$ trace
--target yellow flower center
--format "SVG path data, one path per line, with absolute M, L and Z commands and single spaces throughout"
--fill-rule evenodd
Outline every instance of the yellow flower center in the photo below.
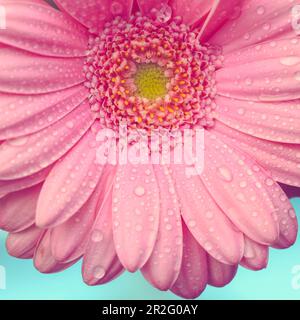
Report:
M 149 64 L 139 64 L 137 67 L 137 71 L 135 75 L 135 83 L 137 87 L 137 94 L 141 97 L 146 98 L 150 100 L 153 100 L 160 97 L 164 97 L 167 93 L 167 89 L 166 87 L 168 80 L 164 74 L 164 70 L 160 66 L 156 64 L 151 63 Z

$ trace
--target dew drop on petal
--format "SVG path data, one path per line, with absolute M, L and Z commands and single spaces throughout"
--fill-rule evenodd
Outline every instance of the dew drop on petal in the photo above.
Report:
M 195 220 L 191 220 L 188 222 L 188 226 L 192 228 L 196 226 L 196 221 Z
M 295 73 L 294 78 L 296 81 L 300 81 L 300 71 L 299 71 Z
M 118 1 L 114 1 L 111 3 L 110 10 L 113 15 L 121 15 L 123 11 L 123 7 L 122 3 L 121 3 Z
M 96 229 L 92 232 L 91 239 L 94 243 L 95 242 L 100 242 L 102 241 L 104 236 L 103 237 L 103 233 L 99 230 Z
M 209 211 L 207 211 L 205 215 L 207 217 L 205 218 L 212 219 L 214 215 L 213 212 Z
M 293 66 L 299 63 L 300 63 L 300 57 L 294 56 L 290 56 L 288 57 L 284 57 L 280 59 L 280 63 L 283 65 L 288 66 Z
M 164 23 L 168 22 L 171 18 L 172 14 L 172 10 L 170 6 L 166 4 L 162 4 L 161 8 L 157 11 L 156 16 L 158 22 Z
M 232 175 L 231 171 L 226 167 L 219 167 L 218 170 L 218 172 L 222 179 L 228 182 L 232 181 L 233 178 Z
M 102 279 L 105 275 L 106 272 L 104 268 L 100 266 L 96 266 L 93 270 L 93 276 L 97 279 Z
M 21 138 L 17 138 L 8 140 L 8 144 L 12 146 L 22 146 L 26 145 L 27 141 L 28 141 L 28 137 L 19 137 Z
M 265 12 L 265 7 L 264 6 L 260 6 L 256 8 L 258 9 L 256 11 L 258 15 L 263 15 Z
M 134 191 L 135 195 L 141 197 L 145 194 L 145 190 L 144 187 L 140 186 L 139 186 L 137 187 L 136 187 Z

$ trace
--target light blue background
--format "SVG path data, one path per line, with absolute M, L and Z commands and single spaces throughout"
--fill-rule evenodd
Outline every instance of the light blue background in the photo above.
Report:
M 134 299 L 179 299 L 170 292 L 161 292 L 151 287 L 143 278 L 139 273 L 134 274 L 126 273 L 111 283 L 103 286 L 89 287 L 82 282 L 81 275 L 81 266 L 80 262 L 71 268 L 59 274 L 48 275 L 44 275 L 35 270 L 31 260 L 18 260 L 7 255 L 4 244 L 6 235 L 2 232 L 0 235 L 0 265 L 4 266 L 6 270 L 6 290 L 0 290 L 0 299 Z M 199 299 L 300 299 L 300 290 L 293 289 L 292 283 L 293 279 L 292 268 L 297 265 L 300 265 L 300 236 L 298 240 L 292 248 L 285 250 L 271 250 L 269 266 L 266 270 L 255 272 L 240 268 L 237 275 L 231 284 L 223 288 L 218 288 L 208 287 Z M 300 198 L 291 200 L 292 201 L 300 218 Z

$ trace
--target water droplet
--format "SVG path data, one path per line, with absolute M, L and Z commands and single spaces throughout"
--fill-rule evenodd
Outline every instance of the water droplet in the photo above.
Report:
M 205 250 L 209 251 L 212 250 L 213 247 L 211 243 L 207 241 L 204 245 Z
M 156 16 L 157 21 L 163 23 L 164 23 L 168 22 L 171 18 L 172 14 L 172 10 L 170 6 L 166 4 L 162 4 L 161 8 L 157 11 Z
M 138 224 L 139 225 L 136 225 L 135 229 L 137 232 L 141 232 L 143 228 L 142 226 Z
M 166 230 L 170 231 L 171 229 L 172 231 L 172 225 L 171 224 L 167 224 L 166 226 Z
M 207 217 L 205 218 L 212 219 L 214 215 L 213 212 L 209 211 L 207 211 L 205 215 Z
M 247 182 L 245 181 L 241 181 L 239 185 L 240 185 L 241 188 L 243 188 L 247 187 Z
M 224 167 L 220 167 L 219 166 L 218 171 L 222 179 L 228 182 L 232 181 L 233 178 L 232 175 L 231 171 L 228 168 Z
M 8 144 L 12 146 L 24 146 L 28 141 L 28 137 L 19 137 L 21 138 L 17 138 L 8 140 Z
M 121 15 L 123 11 L 123 6 L 120 2 L 116 1 L 114 1 L 111 3 L 110 10 L 113 15 Z
M 245 83 L 247 86 L 251 86 L 253 82 L 252 83 L 252 79 L 248 78 L 245 80 Z
M 266 185 L 268 186 L 272 186 L 274 183 L 272 179 L 268 178 L 266 180 Z
M 266 23 L 263 25 L 263 29 L 266 31 L 270 30 L 271 26 L 269 23 Z
M 188 222 L 188 226 L 192 228 L 196 226 L 196 221 L 195 220 L 191 220 Z
M 239 115 L 244 115 L 245 113 L 245 109 L 241 108 L 239 108 L 237 112 L 238 112 Z
M 291 209 L 288 210 L 288 213 L 291 218 L 295 218 L 296 217 L 295 210 L 291 208 Z
M 66 126 L 70 129 L 74 128 L 74 123 L 72 121 L 68 121 L 66 124 Z
M 97 279 L 102 279 L 105 275 L 106 272 L 104 268 L 100 266 L 96 266 L 93 270 L 93 276 Z
M 140 186 L 136 187 L 134 191 L 135 195 L 140 197 L 144 195 L 145 194 L 145 190 L 144 187 Z
M 94 242 L 100 242 L 102 241 L 104 237 L 102 232 L 99 230 L 95 229 L 95 231 L 94 229 L 91 236 L 91 240 Z
M 245 41 L 246 40 L 249 40 L 251 37 L 252 36 L 248 33 L 247 32 L 244 36 Z
M 294 76 L 294 78 L 296 81 L 300 81 L 300 72 L 296 72 Z
M 246 198 L 244 194 L 242 193 L 238 193 L 236 196 L 238 200 L 245 203 L 246 202 Z
M 168 211 L 167 212 L 169 216 L 173 216 L 174 215 L 174 211 L 172 209 L 168 209 Z
M 300 63 L 300 57 L 294 56 L 290 56 L 288 57 L 284 57 L 280 59 L 280 63 L 283 65 L 288 66 L 293 66 L 299 63 Z
M 260 6 L 256 8 L 258 9 L 256 11 L 258 15 L 263 15 L 265 12 L 265 7 L 264 6 Z

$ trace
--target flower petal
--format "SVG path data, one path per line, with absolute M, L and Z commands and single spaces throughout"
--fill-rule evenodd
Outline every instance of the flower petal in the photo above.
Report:
M 300 187 L 300 145 L 292 144 L 287 144 L 277 143 L 256 138 L 233 129 L 217 121 L 214 128 L 218 132 L 233 145 L 238 144 L 239 148 L 249 155 L 253 159 L 254 159 L 270 172 L 275 180 L 279 182 Z
M 224 0 L 212 0 L 211 3 L 211 9 L 204 22 L 199 33 L 200 40 L 203 42 L 209 41 L 210 37 L 220 30 L 222 30 L 223 25 L 227 22 L 239 15 L 240 9 L 240 4 L 245 0 L 230 0 L 232 1 Z
M 214 0 L 171 0 L 170 4 L 173 10 L 173 16 L 181 16 L 183 19 L 183 23 L 190 25 L 192 25 L 198 22 L 199 21 L 208 14 L 214 2 Z
M 293 1 L 288 1 L 276 0 L 272 1 L 266 0 L 250 0 L 246 1 L 239 1 L 240 5 L 235 8 L 236 12 L 232 19 L 227 19 L 227 23 L 222 26 L 209 40 L 210 43 L 223 46 L 224 53 L 227 53 L 248 46 L 270 40 L 283 38 L 296 37 L 296 32 L 292 29 L 291 16 L 292 8 L 296 3 Z M 232 3 L 225 0 L 222 2 L 227 2 L 228 6 L 232 6 Z
M 65 222 L 75 214 L 84 204 L 89 198 L 95 189 L 102 173 L 103 166 L 96 164 L 96 157 L 97 147 L 95 135 L 90 129 L 86 134 L 70 152 L 59 162 L 55 165 L 44 183 L 39 199 L 37 209 L 36 222 L 37 226 L 45 228 L 53 227 Z
M 182 256 L 182 230 L 180 210 L 176 194 L 168 192 L 175 189 L 169 171 L 166 166 L 155 165 L 154 170 L 159 187 L 160 193 L 160 219 L 157 239 L 151 255 L 144 267 L 142 268 L 142 272 L 145 278 L 154 286 L 161 290 L 168 290 L 174 283 L 178 277 L 180 269 Z
M 7 238 L 6 242 L 6 246 L 8 253 L 12 256 L 19 258 L 25 259 L 32 258 L 34 253 L 35 248 L 38 242 L 44 231 L 40 229 L 33 225 L 29 228 L 23 231 L 16 233 L 10 233 Z
M 272 102 L 274 103 L 245 101 L 218 96 L 215 103 L 219 106 L 216 112 L 216 118 L 225 124 L 237 130 L 256 137 L 271 141 L 289 143 L 300 143 L 300 100 L 295 100 L 283 102 Z
M 267 267 L 268 261 L 268 255 L 269 251 L 268 247 L 257 243 L 246 237 L 245 238 L 245 253 L 243 259 L 240 264 L 244 267 L 255 271 L 263 269 Z
M 0 179 L 5 180 L 19 179 L 33 174 L 50 165 L 63 156 L 84 134 L 93 123 L 93 119 L 87 102 L 86 101 L 68 115 L 54 124 L 36 133 L 15 139 L 8 140 L 0 145 Z
M 96 32 L 100 31 L 106 22 L 112 21 L 114 17 L 120 16 L 126 19 L 130 16 L 133 4 L 133 0 L 120 0 L 116 1 L 106 0 L 90 0 L 87 2 L 83 2 L 80 0 L 54 0 L 57 5 L 61 10 L 66 12 L 82 24 L 91 30 L 90 31 Z
M 117 256 L 115 246 L 113 239 L 112 218 L 112 188 L 111 184 L 106 184 L 104 188 L 106 196 L 97 215 L 97 219 L 90 234 L 83 258 L 82 273 L 84 281 L 89 285 L 97 285 L 107 283 L 122 273 L 124 269 Z
M 202 247 L 212 255 L 221 261 L 233 264 L 238 263 L 242 257 L 243 251 L 243 234 L 237 231 L 233 225 L 208 192 L 198 175 L 187 176 L 186 171 L 187 167 L 180 165 L 173 165 L 172 167 L 174 180 L 181 206 L 181 214 L 189 230 Z
M 6 62 L 0 66 L 0 91 L 3 92 L 18 94 L 37 94 L 53 92 L 71 87 L 84 82 L 85 80 L 83 70 L 85 58 L 58 58 L 42 56 L 14 48 L 3 46 L 0 49 L 0 60 Z
M 275 208 L 275 216 L 277 220 L 279 227 L 279 237 L 273 245 L 274 247 L 283 249 L 287 248 L 294 244 L 297 238 L 298 226 L 296 214 L 294 209 L 292 205 L 287 196 L 280 186 L 276 182 L 271 183 L 272 180 L 269 178 L 264 182 L 268 184 L 268 192 L 272 198 L 273 204 Z
M 124 267 L 131 272 L 135 272 L 139 268 L 143 267 L 149 258 L 153 250 L 157 236 L 159 221 L 159 199 L 158 188 L 152 165 L 135 165 L 129 164 L 119 166 L 117 171 L 113 194 L 113 225 L 114 239 L 118 256 Z
M 230 265 L 224 264 L 220 262 L 212 257 L 208 255 L 208 284 L 212 286 L 218 287 L 222 287 L 228 284 L 232 281 L 236 274 L 238 266 L 236 265 Z
M 72 265 L 77 262 L 77 260 L 64 264 L 56 261 L 52 255 L 51 252 L 51 245 L 50 240 L 51 234 L 51 230 L 47 230 L 44 234 L 39 241 L 36 250 L 34 254 L 34 265 L 36 269 L 42 273 L 54 273 L 65 270 L 66 269 Z
M 31 188 L 12 193 L 1 199 L 0 200 L 0 228 L 6 231 L 11 232 L 19 232 L 29 227 L 34 224 L 37 203 L 41 188 L 41 185 L 38 185 Z
M 85 56 L 88 42 L 88 34 L 85 28 L 76 23 L 70 18 L 49 6 L 44 1 L 40 1 L 40 5 L 31 1 L 23 3 L 18 1 L 12 3 L 8 1 L 5 5 L 6 15 L 6 29 L 0 31 L 0 43 L 4 44 L 35 53 L 43 55 L 59 57 L 72 57 Z
M 138 5 L 142 14 L 145 15 L 150 13 L 152 9 L 158 9 L 164 5 L 168 4 L 169 0 L 137 0 Z
M 55 259 L 62 262 L 66 262 L 74 260 L 84 253 L 89 234 L 95 221 L 99 206 L 103 203 L 107 195 L 108 185 L 110 185 L 110 189 L 114 180 L 115 170 L 111 167 L 106 167 L 95 190 L 89 199 L 76 214 L 64 223 L 54 228 L 51 234 L 51 247 L 52 253 Z
M 187 299 L 192 299 L 198 297 L 204 290 L 207 284 L 207 279 L 208 275 L 207 270 L 207 254 L 198 243 L 183 223 L 183 258 L 180 272 L 179 276 L 171 290 L 175 294 Z
M 62 91 L 46 94 L 29 96 L 31 95 L 20 95 L 0 93 L 0 114 L 5 115 L 0 120 L 0 139 L 4 140 L 18 137 L 39 131 L 53 124 L 68 114 L 84 101 L 88 96 L 88 92 L 85 86 L 79 85 Z
M 272 215 L 275 210 L 269 195 L 260 181 L 267 178 L 263 172 L 255 170 L 255 166 L 252 161 L 236 150 L 222 141 L 220 136 L 216 136 L 206 130 L 205 139 L 205 161 L 204 170 L 201 176 L 202 180 L 216 202 L 229 218 L 237 227 L 240 230 L 250 238 L 262 244 L 273 244 L 278 237 L 278 227 Z
M 300 57 L 297 63 L 291 65 L 286 63 L 284 60 L 277 58 L 266 58 L 266 59 L 254 61 L 239 65 L 230 66 L 219 69 L 216 73 L 217 89 L 218 95 L 244 100 L 261 102 L 266 101 L 272 102 L 277 101 L 288 101 L 300 98 L 299 86 L 300 76 Z
M 28 176 L 24 178 L 13 180 L 5 181 L 1 181 L 0 179 L 0 199 L 10 193 L 23 190 L 29 188 L 38 184 L 44 181 L 49 173 L 51 169 L 51 166 L 50 166 L 30 176 Z

